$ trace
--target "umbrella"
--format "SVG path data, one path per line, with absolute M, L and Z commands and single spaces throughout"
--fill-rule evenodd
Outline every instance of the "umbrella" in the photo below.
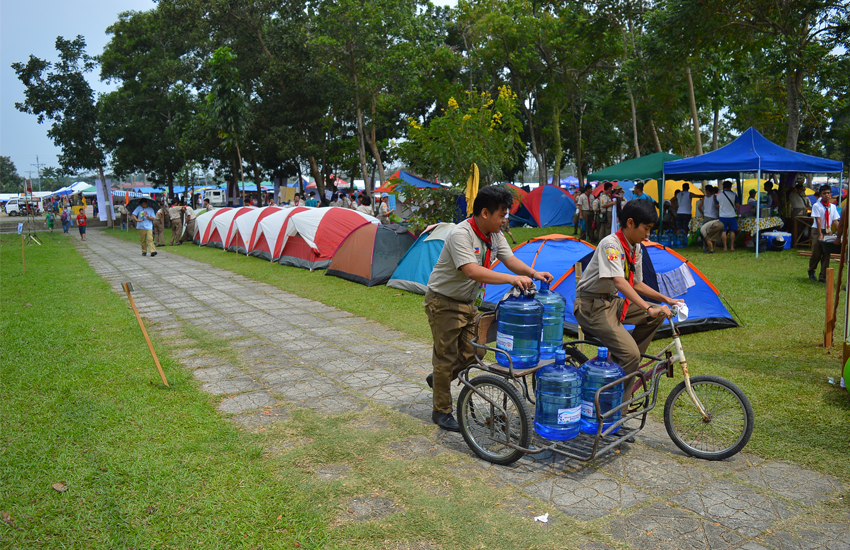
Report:
M 132 214 L 133 211 L 139 206 L 142 200 L 146 200 L 149 207 L 153 208 L 155 213 L 161 208 L 160 204 L 155 200 L 151 198 L 134 198 L 128 202 L 126 206 L 128 213 Z

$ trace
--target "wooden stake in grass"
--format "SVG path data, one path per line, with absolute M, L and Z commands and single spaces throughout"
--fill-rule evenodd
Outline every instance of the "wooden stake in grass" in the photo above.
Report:
M 833 344 L 833 333 L 831 327 L 834 327 L 832 316 L 833 316 L 834 279 L 834 268 L 828 268 L 826 276 L 826 322 L 824 334 L 824 348 L 831 348 Z
M 169 386 L 168 382 L 165 376 L 153 346 L 132 296 L 133 286 L 129 281 L 122 284 L 127 294 L 130 303 L 146 341 L 160 375 L 165 386 Z

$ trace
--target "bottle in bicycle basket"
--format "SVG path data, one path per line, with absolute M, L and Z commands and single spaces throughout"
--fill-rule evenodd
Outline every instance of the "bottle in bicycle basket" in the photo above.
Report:
M 624 370 L 618 365 L 609 360 L 608 347 L 599 347 L 597 359 L 592 359 L 583 364 L 579 370 L 583 378 L 580 428 L 582 432 L 593 435 L 597 434 L 598 424 L 594 399 L 597 391 L 603 386 L 625 376 Z M 603 414 L 620 405 L 623 397 L 623 384 L 621 383 L 601 393 L 599 397 L 599 406 Z M 603 431 L 621 419 L 620 411 L 603 421 Z M 611 432 L 616 433 L 620 428 Z
M 540 341 L 543 328 L 543 318 L 544 306 L 534 298 L 534 292 L 527 292 L 518 297 L 512 296 L 501 302 L 497 309 L 497 348 L 505 351 L 510 355 L 514 368 L 526 368 L 536 366 L 540 359 Z M 508 359 L 502 354 L 496 353 L 496 359 L 501 365 L 508 366 Z
M 555 363 L 544 366 L 536 374 L 536 387 L 535 398 L 536 404 L 534 424 L 535 431 L 541 436 L 549 440 L 562 441 L 572 439 L 580 433 L 579 425 L 581 416 L 582 376 L 577 368 L 565 363 L 565 353 L 563 349 L 558 349 L 555 353 Z
M 537 292 L 536 297 L 544 307 L 543 320 L 543 327 L 540 348 L 540 359 L 550 359 L 555 358 L 556 350 L 561 349 L 563 342 L 563 332 L 564 314 L 566 307 L 566 299 L 559 293 L 549 289 L 549 283 L 543 281 L 540 291 Z

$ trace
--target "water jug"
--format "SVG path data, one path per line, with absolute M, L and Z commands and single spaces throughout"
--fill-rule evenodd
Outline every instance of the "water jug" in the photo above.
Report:
M 559 293 L 549 289 L 549 283 L 543 281 L 540 291 L 537 292 L 536 299 L 544 306 L 543 321 L 543 328 L 540 349 L 540 359 L 551 359 L 555 357 L 556 350 L 560 349 L 563 343 L 563 327 L 566 304 L 565 298 Z
M 580 428 L 582 432 L 594 435 L 597 433 L 598 425 L 594 399 L 596 392 L 603 386 L 625 376 L 624 370 L 618 365 L 609 361 L 607 347 L 599 347 L 597 359 L 592 359 L 583 364 L 579 369 L 583 379 Z M 623 390 L 623 384 L 621 383 L 601 393 L 599 397 L 600 413 L 604 413 L 622 404 Z M 622 418 L 618 411 L 616 414 L 606 418 L 603 424 L 603 431 Z
M 513 295 L 499 303 L 497 310 L 497 348 L 508 352 L 511 357 L 514 368 L 526 368 L 536 366 L 540 358 L 540 343 L 543 326 L 543 318 L 544 306 L 534 296 L 537 290 L 533 287 L 517 297 Z M 504 366 L 508 366 L 508 359 L 502 354 L 496 354 L 497 361 Z
M 669 232 L 664 232 L 660 237 L 660 244 L 667 247 L 671 247 L 671 238 L 672 234 Z
M 579 434 L 579 425 L 581 416 L 582 382 L 582 377 L 577 368 L 565 364 L 565 353 L 563 349 L 558 349 L 555 353 L 555 363 L 542 367 L 536 374 L 536 405 L 534 425 L 537 433 L 546 439 L 560 441 L 571 439 Z
M 681 248 L 686 248 L 688 245 L 688 233 L 682 233 L 678 234 L 678 247 Z

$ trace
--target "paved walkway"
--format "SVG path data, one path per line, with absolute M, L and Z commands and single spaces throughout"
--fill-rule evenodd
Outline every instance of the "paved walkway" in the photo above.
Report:
M 225 396 L 218 407 L 247 429 L 286 418 L 284 404 L 312 408 L 325 412 L 359 411 L 371 399 L 430 424 L 431 394 L 423 380 L 430 371 L 430 347 L 378 323 L 206 264 L 161 250 L 157 258 L 141 257 L 138 247 L 93 230 L 79 248 L 96 271 L 122 295 L 121 282 L 134 282 L 134 297 L 143 315 L 161 335 L 177 334 L 186 323 L 200 327 L 220 338 L 242 337 L 233 343 L 245 366 L 241 368 L 185 350 L 180 354 L 182 363 L 194 373 L 204 391 Z M 672 445 L 662 425 L 652 424 L 635 443 L 588 466 L 553 456 L 526 457 L 509 467 L 495 466 L 475 458 L 460 435 L 434 429 L 431 439 L 419 437 L 397 443 L 396 453 L 418 455 L 439 450 L 467 455 L 463 470 L 513 485 L 520 501 L 538 502 L 534 509 L 555 510 L 581 521 L 598 520 L 609 535 L 629 548 L 774 549 L 850 549 L 850 515 L 843 503 L 843 488 L 838 480 L 794 465 L 763 460 L 743 453 L 725 462 L 707 462 L 688 458 Z

